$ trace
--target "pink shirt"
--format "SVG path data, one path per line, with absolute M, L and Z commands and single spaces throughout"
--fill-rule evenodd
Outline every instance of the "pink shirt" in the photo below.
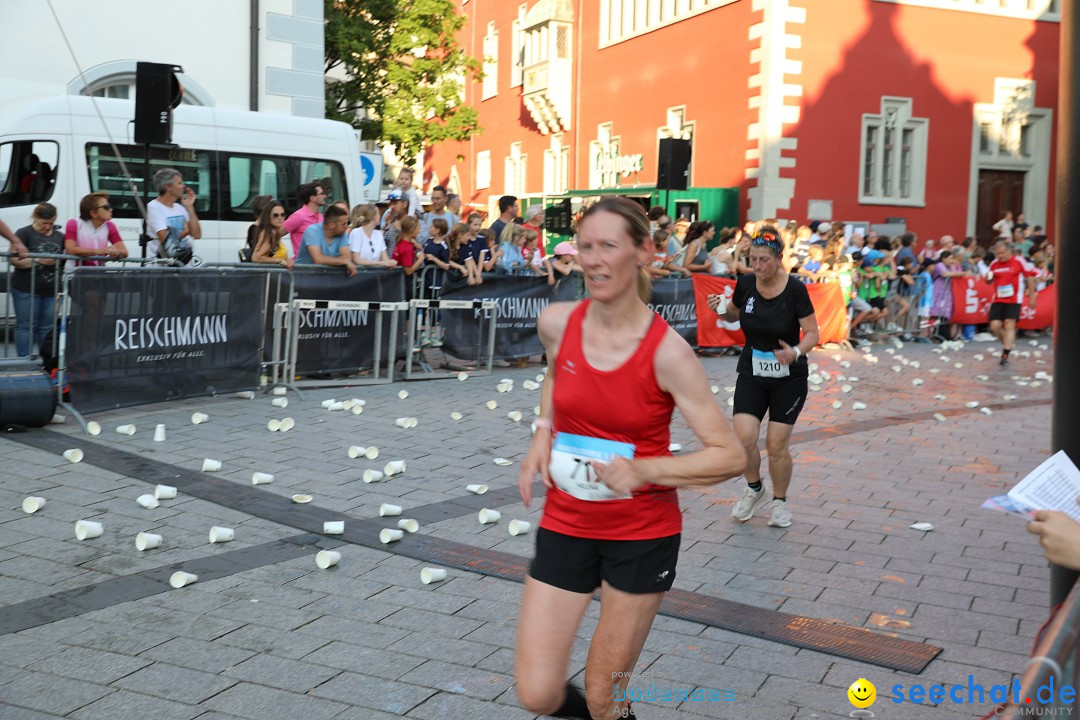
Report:
M 108 245 L 121 242 L 121 237 L 116 227 L 112 221 L 107 221 L 95 229 L 91 222 L 76 218 L 68 221 L 65 228 L 64 241 L 74 240 L 79 248 L 99 251 L 103 254 Z M 99 266 L 105 264 L 101 261 L 95 260 L 80 260 L 77 264 L 83 266 Z
M 290 234 L 293 250 L 293 257 L 298 257 L 304 231 L 313 224 L 322 223 L 324 219 L 322 212 L 316 212 L 312 213 L 305 205 L 300 208 L 289 216 L 282 227 Z

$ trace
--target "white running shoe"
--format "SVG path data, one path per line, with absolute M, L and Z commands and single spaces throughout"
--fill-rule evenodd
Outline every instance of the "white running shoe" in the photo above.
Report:
M 774 500 L 771 507 L 769 520 L 767 522 L 768 525 L 773 527 L 786 528 L 790 526 L 792 522 L 792 515 L 785 500 Z
M 759 491 L 755 492 L 749 486 L 745 487 L 742 495 L 733 508 L 731 515 L 740 522 L 746 522 L 751 518 L 759 507 L 767 502 L 771 497 L 763 485 Z

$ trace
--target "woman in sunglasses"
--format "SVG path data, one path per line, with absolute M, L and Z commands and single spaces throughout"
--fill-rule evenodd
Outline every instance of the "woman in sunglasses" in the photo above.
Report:
M 763 486 L 760 470 L 761 458 L 758 446 L 761 424 L 767 411 L 769 416 L 766 445 L 773 490 L 768 525 L 787 528 L 791 523 L 791 515 L 786 502 L 792 471 L 789 442 L 793 427 L 807 396 L 808 365 L 806 355 L 819 341 L 818 323 L 805 286 L 796 278 L 787 274 L 783 265 L 783 242 L 774 226 L 763 225 L 752 235 L 749 256 L 752 273 L 738 278 L 730 304 L 724 296 L 710 296 L 707 304 L 727 322 L 739 321 L 746 338 L 746 348 L 739 358 L 733 414 L 734 429 L 749 457 L 745 475 L 748 485 L 731 514 L 740 522 L 748 521 L 760 506 L 769 502 L 770 496 Z
M 284 234 L 283 227 L 285 220 L 285 209 L 278 201 L 270 200 L 263 209 L 256 221 L 255 245 L 251 258 L 252 262 L 259 263 L 279 264 L 291 269 L 294 261 L 287 256 L 287 247 L 280 241 Z
M 128 253 L 116 226 L 112 221 L 113 210 L 107 192 L 95 192 L 82 197 L 79 206 L 79 218 L 69 220 L 65 227 L 64 240 L 65 252 L 70 255 L 85 257 L 97 256 L 112 259 L 126 258 Z M 77 263 L 81 266 L 102 266 L 105 261 L 95 260 L 81 260 Z

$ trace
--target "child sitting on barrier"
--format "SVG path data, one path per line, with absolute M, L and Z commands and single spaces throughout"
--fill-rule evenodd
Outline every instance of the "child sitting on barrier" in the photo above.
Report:
M 456 223 L 449 233 L 449 267 L 465 279 L 468 286 L 482 284 L 482 279 L 480 275 L 480 270 L 471 254 L 470 249 L 471 230 L 469 225 L 464 223 Z

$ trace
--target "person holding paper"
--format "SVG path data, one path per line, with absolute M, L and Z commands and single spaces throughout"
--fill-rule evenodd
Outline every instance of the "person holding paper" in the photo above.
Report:
M 776 228 L 763 224 L 751 239 L 750 261 L 754 273 L 738 278 L 730 305 L 722 295 L 709 297 L 708 306 L 727 322 L 739 321 L 746 338 L 746 348 L 739 359 L 733 413 L 734 428 L 748 455 L 747 486 L 730 514 L 740 522 L 746 522 L 770 497 L 762 482 L 758 444 L 761 425 L 767 412 L 769 416 L 766 444 L 773 491 L 768 524 L 775 527 L 790 527 L 792 518 L 786 499 L 792 473 L 792 460 L 789 450 L 790 435 L 807 397 L 808 383 L 807 353 L 818 343 L 818 325 L 806 286 L 785 271 L 782 263 L 783 245 Z
M 990 330 L 1002 343 L 1002 351 L 999 363 L 1002 367 L 1008 364 L 1016 335 L 1016 326 L 1021 310 L 1020 298 L 1026 284 L 1029 307 L 1034 311 L 1037 298 L 1034 278 L 1039 271 L 1022 258 L 1014 255 L 1012 243 L 1005 240 L 999 240 L 993 247 L 996 259 L 990 264 L 989 269 L 984 278 L 995 287 L 995 296 L 989 312 Z
M 654 256 L 646 213 L 626 198 L 606 198 L 591 206 L 580 219 L 577 255 L 590 299 L 575 303 L 552 303 L 539 315 L 538 331 L 551 362 L 543 388 L 535 435 L 517 478 L 524 505 L 530 504 L 534 479 L 539 475 L 547 489 L 535 554 L 526 582 L 519 617 L 515 669 L 517 693 L 523 706 L 533 713 L 568 718 L 636 717 L 619 690 L 631 675 L 664 595 L 674 581 L 682 524 L 675 488 L 712 485 L 742 473 L 747 456 L 709 391 L 706 376 L 691 347 L 645 304 L 651 283 L 645 269 Z M 567 667 L 579 624 L 598 586 L 602 611 L 593 636 L 585 672 L 586 696 L 567 682 Z M 676 406 L 702 443 L 702 451 L 676 458 L 669 451 L 671 417 Z
M 1054 564 L 1074 570 L 1080 570 L 1080 524 L 1062 511 L 1039 510 L 1034 513 L 1033 519 L 1027 523 L 1027 531 L 1040 537 L 1039 541 L 1045 552 L 1047 559 Z M 1076 501 L 1080 505 L 1080 496 Z

